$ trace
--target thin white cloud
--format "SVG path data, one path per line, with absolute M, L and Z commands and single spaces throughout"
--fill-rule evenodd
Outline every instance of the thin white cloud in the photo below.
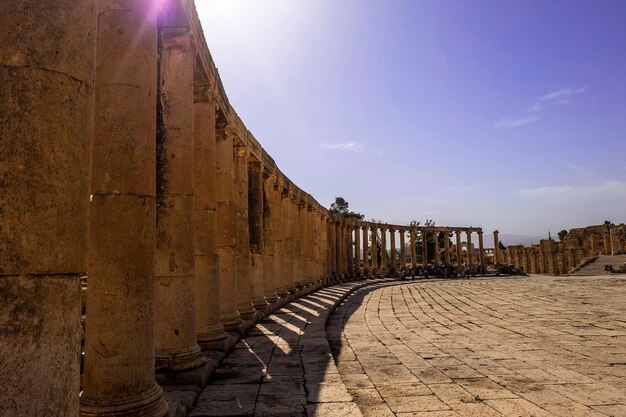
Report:
M 548 107 L 570 103 L 572 101 L 572 97 L 583 93 L 587 90 L 588 86 L 581 87 L 564 87 L 546 94 L 534 100 L 534 104 L 530 107 L 529 111 L 535 112 L 539 112 Z
M 588 186 L 559 186 L 532 188 L 518 190 L 517 194 L 524 198 L 535 200 L 556 201 L 562 202 L 565 201 L 573 201 L 606 199 L 616 200 L 626 198 L 626 182 L 620 181 L 610 181 Z
M 540 117 L 536 116 L 528 116 L 523 118 L 511 119 L 504 119 L 497 122 L 494 125 L 495 128 L 511 128 L 523 126 L 535 122 Z
M 341 142 L 339 143 L 328 143 L 320 144 L 319 147 L 325 149 L 356 152 L 361 152 L 365 149 L 365 145 L 363 143 L 355 142 Z

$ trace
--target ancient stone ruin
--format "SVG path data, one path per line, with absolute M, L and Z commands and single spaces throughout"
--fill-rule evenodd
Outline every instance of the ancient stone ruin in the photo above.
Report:
M 169 411 L 161 386 L 171 384 L 205 384 L 212 370 L 207 352 L 228 350 L 254 322 L 295 298 L 336 282 L 386 275 L 417 264 L 415 238 L 455 233 L 455 263 L 485 266 L 482 229 L 474 227 L 412 227 L 349 220 L 335 216 L 285 176 L 231 107 L 208 49 L 192 0 L 156 0 L 92 1 L 42 0 L 35 2 L 0 2 L 0 416 L 164 416 Z M 561 253 L 544 241 L 537 250 L 556 254 L 543 267 L 527 269 L 556 274 L 556 265 L 568 258 L 570 268 L 582 255 L 574 243 L 565 243 Z M 442 251 L 437 237 L 435 254 L 419 254 L 426 262 L 450 264 L 453 250 L 446 237 Z M 496 261 L 532 262 L 532 258 L 510 246 L 503 254 L 496 249 Z M 463 233 L 469 248 L 476 233 L 479 252 L 460 250 Z M 382 249 L 380 262 L 374 252 L 380 232 L 382 248 L 391 247 L 390 256 Z M 596 241 L 590 252 L 607 249 Z

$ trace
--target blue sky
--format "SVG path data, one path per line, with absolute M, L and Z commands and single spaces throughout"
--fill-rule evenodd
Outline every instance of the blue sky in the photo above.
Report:
M 626 2 L 615 0 L 493 0 L 471 1 L 433 0 L 195 0 L 207 40 L 231 102 L 242 119 L 283 170 L 294 182 L 328 207 L 336 195 L 348 199 L 353 210 L 390 223 L 406 224 L 411 220 L 434 219 L 439 225 L 471 225 L 513 234 L 534 235 L 610 220 L 621 224 L 626 218 Z

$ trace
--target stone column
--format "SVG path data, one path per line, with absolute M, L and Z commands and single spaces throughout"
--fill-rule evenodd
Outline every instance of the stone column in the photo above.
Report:
M 226 337 L 220 318 L 220 304 L 219 261 L 217 245 L 217 218 L 215 193 L 216 185 L 216 156 L 215 105 L 212 90 L 207 86 L 195 87 L 194 104 L 194 224 L 196 286 L 196 306 L 197 340 L 201 348 L 206 349 L 213 347 L 214 343 Z
M 574 249 L 571 248 L 568 250 L 567 257 L 569 267 L 567 272 L 571 271 L 572 269 L 576 267 L 575 253 Z
M 363 268 L 363 276 L 365 277 L 369 276 L 370 263 L 368 258 L 369 244 L 369 239 L 368 228 L 365 224 L 362 227 L 362 244 L 363 250 L 362 248 Z M 357 231 L 358 233 L 358 228 Z
M 157 372 L 169 373 L 190 370 L 205 365 L 206 361 L 197 342 L 195 298 L 194 200 L 193 194 L 194 166 L 194 120 L 193 87 L 195 48 L 186 18 L 179 18 L 180 11 L 174 7 L 159 14 L 159 44 L 157 118 L 157 160 L 156 165 L 157 203 L 154 302 L 156 365 Z
M 345 223 L 345 235 L 347 259 L 346 261 L 347 267 L 347 276 L 350 278 L 354 277 L 354 246 L 352 232 L 354 228 L 351 223 Z
M 378 244 L 377 241 L 377 226 L 372 224 L 371 229 L 371 261 L 372 265 L 371 268 L 373 277 L 377 277 L 379 273 L 379 267 L 377 251 Z
M 271 304 L 277 303 L 281 284 L 279 280 L 279 274 L 276 273 L 275 264 L 275 251 L 276 227 L 274 218 L 277 207 L 276 206 L 274 196 L 274 185 L 276 178 L 274 174 L 265 174 L 261 176 L 263 189 L 262 193 L 263 203 L 263 234 L 262 238 L 263 242 L 263 286 L 265 299 Z
M 294 279 L 294 264 L 294 235 L 293 230 L 294 226 L 293 217 L 293 211 L 296 209 L 292 203 L 292 197 L 288 189 L 284 189 L 282 196 L 284 230 L 283 240 L 284 262 L 283 278 L 285 286 L 290 294 L 294 294 L 296 290 Z
M 428 254 L 428 231 L 426 228 L 422 229 L 422 263 L 424 267 L 427 267 L 429 263 Z
M 293 272 L 295 286 L 300 292 L 304 287 L 304 259 L 303 252 L 304 248 L 302 232 L 304 220 L 304 214 L 301 215 L 305 210 L 304 202 L 295 197 L 293 200 L 293 207 L 292 216 L 294 253 Z
M 494 265 L 497 272 L 500 264 L 500 247 L 499 242 L 500 244 L 499 237 L 499 231 L 495 230 L 493 233 L 494 243 Z
M 478 231 L 479 252 L 479 263 L 484 273 L 486 266 L 485 262 L 484 243 L 483 238 L 483 234 L 482 229 Z
M 446 266 L 449 266 L 451 263 L 450 257 L 451 258 L 449 231 L 444 231 L 443 233 L 444 237 L 444 261 Z
M 474 255 L 472 247 L 471 236 L 472 232 L 468 229 L 466 232 L 467 240 L 467 244 L 468 264 L 471 268 L 474 264 L 474 258 L 473 260 Z
M 394 275 L 397 269 L 396 254 L 396 244 L 395 237 L 396 231 L 393 229 L 389 229 L 390 243 L 390 255 L 389 257 L 390 273 Z
M 457 268 L 461 266 L 463 263 L 462 250 L 461 237 L 461 233 L 460 229 L 455 231 L 456 239 L 456 250 L 457 264 Z
M 99 1 L 97 38 L 95 122 L 92 154 L 91 185 L 87 312 L 85 344 L 85 363 L 80 410 L 81 416 L 164 416 L 168 409 L 154 375 L 154 268 L 156 203 L 155 198 L 157 71 L 157 32 L 156 9 L 148 8 L 146 1 L 128 1 L 122 6 L 106 1 Z M 76 127 L 88 133 L 89 124 L 75 125 L 82 108 L 89 109 L 87 100 L 69 100 L 77 90 L 82 97 L 88 90 L 84 85 L 78 86 L 68 80 L 66 95 L 68 102 L 62 106 L 57 103 L 41 110 L 47 117 L 57 117 L 63 131 Z M 84 66 L 88 59 L 82 55 L 83 49 L 79 47 L 60 61 L 68 63 L 68 69 L 58 69 L 51 77 L 60 77 Z M 75 226 L 80 223 L 82 211 L 72 209 L 80 200 L 77 195 L 71 195 L 76 199 L 46 201 L 46 207 L 63 207 Z M 75 243 L 72 254 L 80 254 L 84 234 L 75 234 L 57 225 L 55 229 L 68 245 Z M 64 16 L 82 16 L 91 7 L 85 2 L 60 5 Z M 72 26 L 72 41 L 88 41 L 92 30 L 76 21 L 76 26 Z M 61 163 L 63 175 L 71 172 L 72 167 L 85 170 L 84 161 L 72 154 L 72 162 Z M 71 285 L 76 298 L 67 301 L 73 312 L 78 313 L 79 298 L 77 285 Z M 76 350 L 71 350 L 69 359 L 59 365 L 77 368 Z M 59 146 L 63 155 L 79 143 L 68 135 L 68 144 Z M 54 288 L 54 297 L 64 304 L 63 285 Z M 57 349 L 53 339 L 45 341 L 46 353 L 56 353 Z M 69 180 L 64 186 L 64 192 L 71 192 L 77 184 Z M 67 317 L 72 328 L 77 328 L 78 315 Z M 56 114 L 56 109 L 67 109 L 68 119 Z M 46 372 L 53 374 L 55 362 L 46 364 Z M 47 131 L 45 138 L 64 137 L 65 133 L 57 135 Z M 55 38 L 61 48 L 72 44 Z M 57 7 L 45 8 L 45 13 L 56 13 Z M 69 394 L 73 396 L 79 394 L 75 384 Z M 52 396 L 66 395 L 60 391 L 51 391 Z M 63 259 L 50 251 L 50 259 Z M 29 225 L 46 225 L 31 219 Z M 26 39 L 36 39 L 31 37 L 40 32 L 34 30 Z M 50 215 L 45 211 L 40 214 L 47 220 Z M 38 234 L 38 242 L 48 240 Z M 54 246 L 61 249 L 69 247 L 64 244 Z M 54 335 L 60 335 L 63 329 L 56 329 Z M 69 57 L 76 57 L 78 61 L 72 62 Z M 52 242 L 59 239 L 51 235 Z M 80 193 L 89 191 L 83 187 Z
M 268 305 L 265 295 L 264 262 L 265 258 L 264 251 L 264 211 L 263 168 L 261 162 L 251 158 L 248 162 L 248 219 L 249 239 L 251 259 L 251 273 L 253 294 L 252 295 L 252 302 L 254 309 L 260 312 L 264 312 Z M 270 291 L 270 298 L 274 289 L 270 286 L 266 291 Z
M 332 215 L 329 215 L 327 220 L 328 232 L 328 241 L 329 269 L 329 276 L 332 277 L 333 273 L 337 274 L 337 270 L 336 268 L 337 264 L 336 259 L 336 223 Z
M 387 231 L 385 228 L 381 228 L 381 243 L 380 241 L 381 249 L 381 264 L 380 268 L 384 277 L 385 276 L 389 273 L 387 255 L 386 240 L 386 235 Z
M 235 272 L 237 232 L 236 219 L 237 214 L 234 199 L 234 162 L 233 158 L 234 130 L 229 126 L 218 126 L 216 146 L 216 191 L 217 225 L 217 239 L 219 259 L 220 295 L 220 318 L 227 331 L 238 331 L 242 320 L 237 310 L 237 285 Z
M 404 270 L 406 265 L 406 258 L 405 237 L 405 230 L 400 229 L 400 267 L 403 271 Z
M 440 245 L 439 243 L 440 231 L 436 230 L 434 232 L 434 252 L 435 250 L 434 257 L 434 265 L 439 267 L 440 263 Z
M 288 297 L 288 291 L 286 286 L 284 277 L 285 269 L 285 256 L 283 240 L 284 238 L 284 227 L 285 223 L 284 219 L 282 189 L 281 185 L 270 175 L 270 180 L 274 181 L 270 194 L 271 198 L 270 214 L 271 218 L 271 227 L 273 238 L 274 262 L 273 271 L 273 280 L 277 295 L 282 299 Z
M 75 2 L 58 0 L 43 0 L 35 2 L 0 1 L 0 410 L 0 416 L 78 416 L 79 403 L 81 286 L 79 277 L 87 271 L 87 252 L 89 213 L 91 143 L 93 139 L 96 9 L 94 1 Z M 146 75 L 146 89 L 151 89 L 152 96 L 140 88 L 135 93 L 154 102 L 156 52 L 154 43 L 149 51 L 151 68 Z M 109 200 L 108 190 L 100 188 L 97 205 Z M 156 31 L 150 14 L 146 31 L 155 40 Z M 154 117 L 154 106 L 148 104 L 142 110 Z M 126 142 L 126 136 L 111 143 Z
M 341 274 L 343 273 L 342 268 L 342 232 L 341 225 L 339 221 L 335 221 L 334 228 L 335 226 L 335 263 L 336 261 L 335 270 L 337 275 L 337 279 L 341 281 Z
M 357 222 L 357 224 L 352 226 L 352 229 L 354 233 L 354 251 L 355 277 L 359 277 L 363 276 L 361 265 L 361 229 Z
M 235 273 L 237 293 L 237 309 L 240 315 L 243 320 L 253 320 L 255 315 L 255 310 L 252 304 L 253 295 L 252 270 L 252 263 L 250 250 L 248 198 L 248 165 L 249 151 L 246 147 L 236 143 L 233 149 L 234 167 L 234 199 L 236 210 L 236 234 L 237 238 L 236 247 Z
M 414 269 L 416 266 L 416 230 L 412 228 L 410 231 L 410 235 L 411 255 L 411 267 Z

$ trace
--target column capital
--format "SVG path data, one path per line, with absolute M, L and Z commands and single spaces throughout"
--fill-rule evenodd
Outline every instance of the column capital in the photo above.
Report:
M 202 102 L 210 104 L 217 107 L 217 94 L 213 86 L 209 85 L 194 85 L 194 103 Z
M 250 152 L 246 146 L 235 145 L 233 148 L 234 152 L 234 156 L 238 158 L 246 158 L 248 157 Z

